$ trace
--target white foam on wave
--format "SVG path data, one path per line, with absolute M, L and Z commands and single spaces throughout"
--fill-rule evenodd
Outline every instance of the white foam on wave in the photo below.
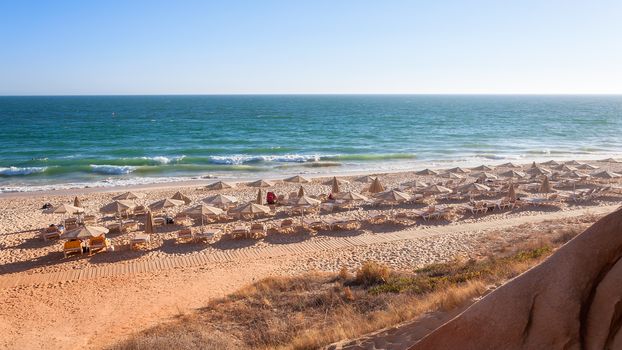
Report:
M 150 177 L 116 178 L 108 178 L 103 180 L 91 182 L 84 182 L 68 183 L 44 185 L 20 185 L 0 187 L 0 193 L 5 192 L 26 192 L 45 191 L 60 190 L 84 188 L 116 187 L 121 186 L 128 186 L 143 185 L 163 183 L 170 183 L 182 181 L 196 180 L 200 178 L 196 176 L 194 177 Z
M 163 156 L 145 157 L 141 157 L 140 159 L 148 160 L 153 161 L 160 164 L 164 164 L 175 163 L 180 161 L 185 158 L 185 154 L 180 156 L 170 157 Z
M 307 155 L 289 154 L 287 155 L 260 155 L 256 156 L 244 155 L 220 156 L 213 156 L 209 157 L 210 161 L 215 164 L 238 165 L 246 163 L 262 161 L 269 162 L 294 162 L 298 163 L 311 162 L 315 162 L 320 160 L 321 156 L 317 155 Z
M 133 166 L 128 166 L 106 165 L 97 165 L 91 164 L 90 166 L 92 171 L 96 173 L 117 175 L 128 174 L 134 171 L 137 168 Z
M 16 167 L 12 166 L 10 167 L 0 167 L 0 175 L 7 176 L 11 176 L 28 175 L 36 173 L 41 173 L 46 171 L 48 167 Z

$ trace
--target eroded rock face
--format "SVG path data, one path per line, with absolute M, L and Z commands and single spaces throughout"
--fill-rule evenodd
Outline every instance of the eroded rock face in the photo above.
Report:
M 622 210 L 618 210 L 600 220 L 562 247 L 544 262 L 507 283 L 474 304 L 463 313 L 427 336 L 410 349 L 416 350 L 467 349 L 622 349 Z

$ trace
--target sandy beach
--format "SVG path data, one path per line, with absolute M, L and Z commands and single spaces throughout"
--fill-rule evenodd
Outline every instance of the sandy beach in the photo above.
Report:
M 208 190 L 204 186 L 211 181 L 130 188 L 110 188 L 0 194 L 0 304 L 0 344 L 5 348 L 101 348 L 109 346 L 129 335 L 200 307 L 211 298 L 224 296 L 247 284 L 267 276 L 291 275 L 309 271 L 338 271 L 343 267 L 353 270 L 366 260 L 378 261 L 395 269 L 409 269 L 461 257 L 477 258 L 503 245 L 532 238 L 522 233 L 521 225 L 547 225 L 589 221 L 616 208 L 620 204 L 619 179 L 576 181 L 570 186 L 555 168 L 563 165 L 540 165 L 552 171 L 552 187 L 563 200 L 532 206 L 528 201 L 514 208 L 492 208 L 484 213 L 473 213 L 464 207 L 471 201 L 497 201 L 507 195 L 503 190 L 492 194 L 472 194 L 460 199 L 430 195 L 419 201 L 390 204 L 357 203 L 348 208 L 304 216 L 326 221 L 336 218 L 353 219 L 360 223 L 356 229 L 346 230 L 323 229 L 316 232 L 304 229 L 288 234 L 277 233 L 281 221 L 290 217 L 288 206 L 276 206 L 274 215 L 259 220 L 268 227 L 267 235 L 260 239 L 232 239 L 225 233 L 240 224 L 249 224 L 248 220 L 231 220 L 205 225 L 223 230 L 211 243 L 177 243 L 177 232 L 185 226 L 175 224 L 157 227 L 147 248 L 142 250 L 129 250 L 128 240 L 143 228 L 141 218 L 137 229 L 126 233 L 111 233 L 107 235 L 116 249 L 91 255 L 79 255 L 63 258 L 63 239 L 47 241 L 41 239 L 40 230 L 53 223 L 59 224 L 66 216 L 59 214 L 46 214 L 41 209 L 43 203 L 70 204 L 77 195 L 86 213 L 97 215 L 97 225 L 113 225 L 118 219 L 100 213 L 99 209 L 112 201 L 112 197 L 129 190 L 146 194 L 136 204 L 147 205 L 180 191 L 190 199 L 190 203 L 166 211 L 171 216 L 197 204 L 203 199 L 218 194 L 234 195 L 242 203 L 255 200 L 258 188 L 242 185 L 224 190 Z M 415 180 L 457 188 L 473 182 L 480 170 L 471 170 L 464 178 L 448 179 L 444 170 L 437 175 L 418 175 L 413 172 L 375 174 L 386 190 L 396 188 L 413 195 L 425 190 L 404 188 L 403 183 Z M 329 178 L 315 178 L 302 185 L 306 195 L 320 198 L 329 194 L 332 188 L 324 184 Z M 411 213 L 428 209 L 431 205 L 454 208 L 451 216 L 428 220 L 412 217 Z M 360 176 L 342 177 L 340 192 L 366 193 L 371 183 L 356 181 Z M 521 198 L 538 198 L 542 196 L 534 186 L 541 180 L 525 178 L 517 190 Z M 299 190 L 300 184 L 279 181 L 272 187 L 263 190 L 285 195 Z M 588 200 L 572 201 L 571 193 L 604 187 L 609 190 Z M 620 164 L 587 161 L 596 168 L 589 173 L 622 170 Z M 507 183 L 508 179 L 499 175 L 512 169 L 505 167 L 497 167 L 485 171 L 500 177 L 490 185 Z M 373 224 L 367 220 L 377 215 L 386 215 L 389 221 Z M 190 225 L 195 231 L 200 229 L 200 224 L 194 219 Z M 529 171 L 531 164 L 524 164 L 516 171 Z M 300 222 L 300 216 L 293 216 L 294 223 Z

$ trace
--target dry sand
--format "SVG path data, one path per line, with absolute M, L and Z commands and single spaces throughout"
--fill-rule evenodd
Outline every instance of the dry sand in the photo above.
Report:
M 132 333 L 168 320 L 205 304 L 210 298 L 223 296 L 252 281 L 271 275 L 293 274 L 314 269 L 334 272 L 344 266 L 354 270 L 363 260 L 377 260 L 399 269 L 408 269 L 430 263 L 449 260 L 457 256 L 478 256 L 495 247 L 486 231 L 499 226 L 573 217 L 591 211 L 611 211 L 621 198 L 612 196 L 581 204 L 563 204 L 558 207 L 530 207 L 476 216 L 469 214 L 460 217 L 454 222 L 420 222 L 406 227 L 391 225 L 364 226 L 359 230 L 351 232 L 322 232 L 315 236 L 299 234 L 289 236 L 273 235 L 258 241 L 220 241 L 211 245 L 174 243 L 176 225 L 159 229 L 148 251 L 133 252 L 127 249 L 128 234 L 110 235 L 118 250 L 87 257 L 62 258 L 62 241 L 43 242 L 38 235 L 41 228 L 61 220 L 62 216 L 43 214 L 40 208 L 43 203 L 50 202 L 54 205 L 71 202 L 74 194 L 78 193 L 87 212 L 94 213 L 125 189 L 17 194 L 0 195 L 0 335 L 0 348 L 100 348 L 120 340 Z M 257 189 L 244 186 L 229 190 L 211 191 L 191 186 L 180 187 L 155 187 L 143 192 L 148 196 L 138 202 L 146 204 L 167 197 L 180 190 L 194 201 L 191 205 L 214 193 L 233 194 L 243 202 L 255 199 Z M 371 214 L 411 210 L 425 205 L 401 205 L 397 207 L 367 207 L 329 216 L 367 217 Z M 440 178 L 415 176 L 411 172 L 381 175 L 382 182 L 388 189 L 415 178 L 430 182 Z M 304 185 L 307 193 L 313 195 L 327 194 L 331 188 L 322 184 L 323 178 Z M 278 194 L 287 194 L 296 190 L 300 185 L 281 183 L 274 188 Z M 370 185 L 352 181 L 341 189 L 359 191 Z M 125 266 L 145 266 L 144 272 L 115 273 Z M 175 268 L 158 268 L 160 261 L 184 261 Z M 505 241 L 522 238 L 520 229 L 497 239 Z M 113 271 L 105 277 L 91 271 L 103 271 Z M 176 212 L 189 207 L 185 206 L 171 211 Z M 276 218 L 266 222 L 277 223 Z

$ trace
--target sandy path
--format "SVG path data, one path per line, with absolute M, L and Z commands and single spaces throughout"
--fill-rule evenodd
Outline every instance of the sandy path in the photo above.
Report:
M 598 214 L 615 210 L 615 205 L 595 208 L 554 212 L 538 215 L 505 218 L 483 222 L 459 224 L 422 229 L 413 228 L 398 232 L 349 237 L 335 237 L 327 241 L 307 241 L 274 247 L 251 247 L 240 249 L 207 261 L 193 257 L 166 257 L 153 261 L 113 264 L 107 274 L 96 271 L 106 267 L 38 274 L 22 273 L 2 276 L 0 292 L 0 348 L 21 349 L 55 348 L 59 349 L 100 348 L 123 339 L 130 334 L 172 319 L 177 315 L 205 305 L 209 299 L 223 296 L 255 280 L 272 275 L 287 274 L 294 261 L 327 249 L 338 250 L 344 247 L 374 246 L 391 242 L 452 235 L 457 233 L 514 227 L 521 224 L 563 219 L 588 213 Z M 143 264 L 131 267 L 123 266 L 128 264 Z

